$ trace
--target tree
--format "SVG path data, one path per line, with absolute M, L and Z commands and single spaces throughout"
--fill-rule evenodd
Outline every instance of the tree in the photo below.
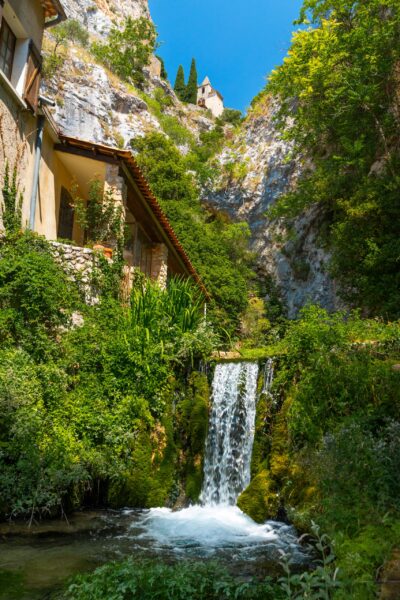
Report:
M 174 90 L 178 98 L 182 101 L 184 101 L 186 89 L 185 81 L 184 70 L 182 65 L 179 65 L 178 69 L 174 86 Z
M 73 19 L 69 19 L 57 26 L 52 31 L 52 36 L 54 39 L 55 44 L 53 53 L 56 54 L 59 46 L 67 46 L 69 42 L 74 42 L 78 43 L 83 47 L 87 47 L 89 42 L 89 32 L 81 24 L 78 20 Z
M 398 0 L 365 0 L 361 2 L 345 0 L 305 0 L 299 23 L 304 26 L 295 33 L 288 56 L 282 66 L 272 73 L 267 90 L 279 99 L 279 122 L 285 138 L 291 141 L 298 156 L 307 157 L 312 169 L 304 168 L 296 190 L 282 198 L 281 207 L 293 216 L 307 205 L 319 204 L 319 215 L 324 215 L 325 227 L 333 253 L 332 274 L 340 280 L 340 292 L 346 301 L 364 308 L 372 314 L 393 318 L 399 318 L 399 292 L 400 278 L 398 264 L 400 245 L 398 233 L 400 180 L 399 174 L 400 154 L 399 138 L 400 132 L 399 74 L 400 54 L 399 43 L 400 13 Z
M 188 103 L 197 104 L 198 79 L 195 59 L 193 58 L 192 60 L 190 72 L 188 81 L 185 92 L 185 101 Z
M 106 43 L 96 42 L 93 44 L 91 50 L 95 57 L 102 62 L 119 77 L 140 87 L 144 82 L 143 68 L 149 64 L 151 56 L 157 46 L 157 36 L 155 28 L 151 21 L 143 17 L 135 20 L 129 17 L 125 20 L 123 27 L 112 27 L 108 39 Z

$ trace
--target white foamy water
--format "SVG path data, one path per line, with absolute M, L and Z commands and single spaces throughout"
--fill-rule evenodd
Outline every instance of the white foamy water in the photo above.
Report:
M 229 564 L 235 562 L 255 563 L 262 561 L 277 563 L 280 559 L 280 551 L 290 554 L 293 560 L 297 562 L 304 560 L 304 556 L 297 542 L 296 532 L 294 528 L 283 523 L 271 521 L 261 524 L 256 523 L 236 506 L 201 506 L 197 505 L 177 511 L 165 508 L 155 508 L 145 512 L 131 525 L 135 532 L 135 537 L 139 547 L 150 547 L 161 556 L 166 555 L 174 555 L 183 558 L 200 558 L 215 557 Z
M 177 511 L 166 508 L 156 508 L 142 512 L 132 525 L 138 542 L 162 554 L 171 553 L 181 556 L 196 557 L 216 556 L 228 562 L 235 561 L 244 562 L 271 561 L 276 564 L 280 557 L 279 550 L 284 550 L 301 561 L 304 557 L 298 545 L 294 528 L 282 523 L 271 521 L 261 524 L 256 523 L 235 505 L 238 497 L 250 482 L 250 468 L 253 443 L 257 396 L 258 363 L 224 363 L 217 365 L 213 381 L 211 410 L 208 435 L 206 444 L 203 487 L 200 500 L 201 504 Z M 269 392 L 273 377 L 273 362 L 269 360 L 265 372 L 265 393 Z
M 215 371 L 212 390 L 212 405 L 205 453 L 204 480 L 200 501 L 204 505 L 235 505 L 238 497 L 250 482 L 250 470 L 254 433 L 257 393 L 258 363 L 243 362 L 245 363 L 222 363 L 217 365 Z
M 155 539 L 164 545 L 185 545 L 194 543 L 212 548 L 233 544 L 274 541 L 278 539 L 278 534 L 272 525 L 268 523 L 261 525 L 257 524 L 237 507 L 231 506 L 225 506 L 205 507 L 196 505 L 176 512 L 166 508 L 151 509 L 148 515 L 143 519 L 142 524 L 146 529 L 145 535 Z

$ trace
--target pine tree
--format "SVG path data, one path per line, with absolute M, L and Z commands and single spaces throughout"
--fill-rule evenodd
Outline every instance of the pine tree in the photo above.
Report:
M 190 73 L 187 86 L 186 85 L 185 100 L 187 103 L 197 104 L 198 79 L 195 59 L 193 57 L 191 65 Z
M 174 90 L 178 98 L 182 101 L 184 101 L 185 97 L 186 90 L 185 81 L 184 71 L 182 65 L 179 65 L 174 86 Z

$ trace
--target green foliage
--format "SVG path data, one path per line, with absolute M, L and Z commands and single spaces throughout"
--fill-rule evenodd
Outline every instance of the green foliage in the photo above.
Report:
M 290 566 L 290 561 L 283 555 L 282 565 L 286 574 L 279 581 L 285 593 L 285 597 L 289 600 L 302 600 L 305 598 L 312 600 L 329 600 L 337 597 L 335 592 L 342 587 L 337 577 L 338 573 L 333 567 L 335 559 L 335 555 L 333 554 L 331 541 L 327 535 L 320 532 L 320 528 L 316 523 L 312 523 L 311 529 L 314 539 L 314 546 L 320 557 L 314 570 L 309 572 L 306 571 L 300 574 L 292 574 Z
M 396 319 L 399 314 L 399 274 L 398 265 L 399 243 L 396 225 L 400 217 L 398 200 L 399 190 L 398 167 L 400 159 L 397 141 L 399 134 L 399 37 L 400 17 L 398 0 L 354 2 L 343 0 L 305 0 L 299 23 L 306 25 L 295 33 L 290 51 L 282 66 L 272 73 L 267 90 L 280 99 L 279 121 L 285 138 L 294 142 L 295 152 L 310 159 L 314 169 L 306 169 L 296 191 L 283 199 L 281 209 L 291 215 L 300 212 L 306 204 L 320 203 L 329 226 L 329 241 L 334 250 L 333 273 L 342 284 L 342 292 L 346 300 L 366 308 L 370 313 Z
M 83 47 L 87 47 L 89 42 L 89 35 L 87 29 L 84 28 L 80 22 L 74 19 L 67 19 L 67 20 L 58 25 L 51 30 L 51 34 L 55 42 L 54 53 L 56 53 L 59 46 L 62 45 L 66 46 L 70 42 L 77 42 Z
M 223 114 L 219 117 L 218 121 L 222 124 L 232 124 L 230 125 L 236 126 L 240 125 L 243 119 L 242 111 L 234 109 L 226 108 L 225 107 Z
M 108 243 L 120 249 L 123 243 L 123 207 L 114 200 L 112 189 L 106 189 L 104 192 L 104 184 L 98 179 L 93 179 L 89 184 L 89 191 L 87 201 L 79 197 L 77 186 L 73 186 L 72 193 L 73 201 L 73 205 L 80 227 L 83 229 L 87 243 Z
M 82 26 L 80 22 L 74 19 L 67 19 L 67 20 L 51 29 L 51 35 L 54 42 L 53 51 L 44 55 L 43 71 L 45 78 L 50 78 L 56 75 L 58 69 L 62 67 L 64 60 L 64 56 L 60 52 L 60 48 L 66 50 L 71 42 L 79 43 L 83 47 L 87 47 L 89 43 L 89 32 Z
M 182 65 L 179 65 L 176 77 L 174 86 L 174 90 L 178 98 L 182 101 L 184 101 L 185 94 L 186 88 L 184 70 Z
M 128 16 L 122 27 L 112 27 L 106 43 L 94 42 L 90 48 L 95 58 L 102 62 L 113 72 L 124 80 L 142 87 L 144 81 L 143 68 L 149 64 L 150 58 L 156 47 L 156 42 L 157 36 L 155 28 L 151 21 L 143 17 L 135 20 Z
M 136 506 L 162 505 L 171 497 L 180 473 L 176 447 L 183 447 L 176 433 L 183 428 L 172 409 L 175 399 L 175 378 L 185 390 L 184 374 L 201 358 L 208 356 L 217 340 L 211 328 L 204 320 L 201 293 L 191 282 L 171 279 L 166 291 L 137 275 L 129 306 L 121 304 L 115 291 L 115 274 L 109 265 L 100 263 L 97 279 L 99 302 L 91 306 L 83 305 L 76 287 L 54 260 L 49 243 L 29 233 L 4 240 L 0 247 L 0 340 L 0 515 L 56 515 L 80 505 L 84 496 L 90 501 L 97 489 L 104 489 L 102 500 L 116 506 L 128 499 Z M 72 312 L 79 310 L 82 318 L 80 326 L 71 326 Z M 187 453 L 192 457 L 190 441 L 179 460 Z
M 17 179 L 17 169 L 14 167 L 12 175 L 10 178 L 10 171 L 8 162 L 6 162 L 2 192 L 3 201 L 2 204 L 2 219 L 4 228 L 8 234 L 14 233 L 21 228 L 22 212 L 22 203 L 23 199 L 22 194 L 19 190 Z
M 235 600 L 239 598 L 243 600 L 278 600 L 285 597 L 278 590 L 274 591 L 267 578 L 266 582 L 258 583 L 252 581 L 242 582 L 229 575 L 219 564 L 202 564 L 198 562 L 180 562 L 175 565 L 156 564 L 152 562 L 137 562 L 128 560 L 121 563 L 112 563 L 96 570 L 94 574 L 79 576 L 69 587 L 64 596 L 65 600 L 122 600 L 126 598 L 145 600 L 157 598 L 161 600 Z
M 312 527 L 312 550 L 318 557 L 315 562 L 315 569 L 299 574 L 293 573 L 289 558 L 283 554 L 281 564 L 284 575 L 277 582 L 268 577 L 263 580 L 249 579 L 244 580 L 231 574 L 220 564 L 211 562 L 198 562 L 181 561 L 176 564 L 169 565 L 153 561 L 136 561 L 129 559 L 121 563 L 111 563 L 99 568 L 92 574 L 78 576 L 69 585 L 62 598 L 78 600 L 121 600 L 128 598 L 144 600 L 156 598 L 168 600 L 298 600 L 306 598 L 313 600 L 331 600 L 334 596 L 334 592 L 341 589 L 341 584 L 333 567 L 335 558 L 330 540 L 313 522 Z
M 213 298 L 209 315 L 216 328 L 234 333 L 238 326 L 240 313 L 246 308 L 248 300 L 248 282 L 252 274 L 250 267 L 252 257 L 248 251 L 249 230 L 245 223 L 232 223 L 223 215 L 206 210 L 200 203 L 198 186 L 192 175 L 187 169 L 189 159 L 184 158 L 170 141 L 160 134 L 153 133 L 143 138 L 131 141 L 132 146 L 137 153 L 137 159 L 151 185 L 154 192 L 168 216 L 175 230 Z
M 77 290 L 70 282 L 62 270 L 53 260 L 49 244 L 43 239 L 28 232 L 23 235 L 2 239 L 0 245 L 0 339 L 2 348 L 13 345 L 26 349 L 38 359 L 52 352 L 54 348 L 50 341 L 55 341 L 61 328 L 68 326 L 73 308 L 80 305 Z
M 266 515 L 276 515 L 278 506 L 277 504 L 278 500 L 275 490 L 271 489 L 269 476 L 267 470 L 260 470 L 246 489 L 239 497 L 237 503 L 240 509 L 251 517 L 255 522 L 262 523 L 265 521 Z
M 185 102 L 193 104 L 197 104 L 198 79 L 195 59 L 193 57 L 191 64 L 191 66 L 188 81 L 185 89 L 184 98 Z
M 208 427 L 209 401 L 209 388 L 206 376 L 195 373 L 191 375 L 190 388 L 186 393 L 184 397 L 177 407 L 178 415 L 177 419 L 178 423 L 178 438 L 185 455 L 185 463 L 183 466 L 183 478 L 185 482 L 185 491 L 186 495 L 191 501 L 196 502 L 200 495 L 203 477 L 203 455 Z

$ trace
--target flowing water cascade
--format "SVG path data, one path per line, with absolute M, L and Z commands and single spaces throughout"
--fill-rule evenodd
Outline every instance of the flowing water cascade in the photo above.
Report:
M 271 391 L 274 378 L 274 358 L 269 358 L 266 362 L 264 368 L 264 381 L 263 386 L 262 393 L 270 397 L 272 397 Z
M 216 366 L 213 384 L 212 397 L 212 407 L 205 455 L 204 482 L 200 500 L 202 504 L 207 506 L 226 505 L 235 505 L 238 497 L 250 482 L 250 468 L 254 434 L 257 393 L 258 363 L 221 363 Z
M 130 509 L 102 514 L 83 513 L 82 519 L 92 519 L 96 530 L 87 529 L 83 520 L 83 529 L 62 544 L 46 538 L 32 546 L 31 535 L 27 539 L 25 545 L 19 541 L 13 545 L 0 547 L 0 562 L 24 571 L 30 577 L 34 574 L 34 586 L 39 587 L 46 581 L 54 584 L 75 572 L 92 568 L 105 560 L 120 560 L 126 556 L 170 561 L 188 558 L 194 560 L 217 559 L 236 575 L 280 575 L 279 564 L 282 551 L 289 555 L 293 565 L 301 566 L 309 563 L 309 558 L 299 546 L 295 529 L 284 523 L 269 520 L 261 524 L 256 523 L 235 505 L 238 496 L 250 483 L 250 466 L 253 444 L 257 394 L 258 363 L 222 363 L 216 366 L 213 384 L 209 429 L 205 451 L 204 480 L 200 503 L 180 510 L 162 507 L 143 510 Z M 273 379 L 273 360 L 265 365 L 263 392 L 272 398 L 270 392 Z M 23 597 L 30 600 L 39 596 L 28 595 Z
M 143 515 L 140 524 L 144 531 L 137 530 L 139 539 L 143 542 L 153 540 L 161 551 L 171 551 L 179 556 L 200 557 L 215 556 L 231 565 L 233 561 L 237 566 L 246 564 L 245 569 L 256 568 L 261 563 L 272 572 L 279 560 L 281 551 L 289 552 L 294 561 L 302 561 L 304 557 L 296 541 L 296 532 L 290 525 L 273 521 L 257 524 L 236 506 L 237 497 L 250 483 L 257 399 L 258 362 L 226 362 L 216 365 L 212 389 L 211 408 L 204 460 L 204 480 L 199 504 L 177 511 L 166 508 L 152 509 Z M 264 375 L 264 393 L 269 394 L 272 385 L 274 364 L 271 359 L 266 365 Z

